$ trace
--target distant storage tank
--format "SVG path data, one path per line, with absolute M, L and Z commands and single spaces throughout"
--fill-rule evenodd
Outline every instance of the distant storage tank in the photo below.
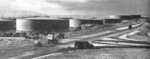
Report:
M 81 25 L 81 20 L 75 19 L 71 19 L 70 18 L 69 23 L 70 30 L 73 30 L 79 28 Z
M 118 15 L 110 15 L 109 18 L 112 19 L 120 19 L 120 16 Z
M 70 25 L 68 26 L 73 27 L 80 27 L 81 23 L 81 21 L 76 19 L 70 19 Z
M 130 15 L 119 15 L 120 17 L 120 19 L 126 20 L 130 20 L 134 18 Z
M 81 24 L 98 24 L 103 25 L 103 23 L 104 25 L 103 20 L 99 19 L 79 19 L 81 20 Z
M 108 19 L 104 19 L 105 21 L 105 23 L 121 23 L 122 19 L 117 19 L 111 18 L 113 19 L 109 18 Z
M 16 30 L 19 31 L 61 31 L 68 30 L 69 26 L 69 20 L 60 19 L 54 18 L 28 18 L 26 19 L 17 19 L 16 22 Z
M 15 28 L 15 21 L 11 20 L 0 19 L 0 30 L 10 30 Z
M 135 19 L 141 18 L 141 15 L 130 15 Z
M 34 27 L 33 22 L 34 24 L 33 20 L 21 19 L 17 19 L 16 22 L 16 30 L 19 31 L 33 31 L 34 30 L 33 25 Z

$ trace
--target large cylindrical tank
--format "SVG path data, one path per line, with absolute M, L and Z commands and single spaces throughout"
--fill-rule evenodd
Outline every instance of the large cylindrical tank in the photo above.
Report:
M 141 18 L 141 15 L 130 15 L 135 19 Z
M 101 19 L 79 19 L 81 20 L 81 24 L 101 24 L 102 25 L 103 24 L 103 20 Z
M 33 20 L 20 19 L 17 19 L 16 22 L 16 30 L 19 31 L 33 31 L 34 29 L 33 28 L 33 24 L 34 24 Z
M 130 15 L 119 15 L 120 17 L 120 19 L 128 20 L 132 20 L 134 18 Z
M 0 19 L 0 30 L 10 30 L 15 28 L 15 21 L 11 20 Z
M 69 27 L 80 27 L 81 23 L 81 20 L 74 19 L 70 19 L 69 22 Z
M 103 20 L 105 21 L 103 22 L 108 23 L 121 23 L 122 19 L 122 17 L 121 19 L 119 15 L 111 15 Z
M 120 16 L 118 15 L 110 15 L 109 18 L 112 19 L 120 19 Z
M 70 28 L 69 29 L 70 31 L 79 30 L 81 29 L 81 20 L 75 19 L 70 19 L 69 22 L 69 26 Z
M 27 19 L 17 19 L 16 22 L 16 30 L 19 31 L 59 31 L 68 30 L 69 26 L 69 20 L 59 19 L 44 18 L 29 18 Z
M 111 18 L 113 19 L 109 18 L 108 19 L 104 19 L 105 21 L 105 23 L 121 23 L 122 19 L 117 19 Z

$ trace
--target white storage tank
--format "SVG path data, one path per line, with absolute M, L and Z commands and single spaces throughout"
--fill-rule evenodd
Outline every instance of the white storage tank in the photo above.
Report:
M 104 19 L 104 23 L 121 23 L 122 19 L 121 20 L 120 15 L 109 15 L 109 17 L 107 17 Z
M 110 15 L 109 18 L 112 19 L 120 19 L 120 16 L 118 15 Z
M 33 26 L 32 28 L 33 24 L 33 20 L 20 19 L 17 19 L 16 22 L 16 30 L 19 31 L 33 31 Z
M 74 19 L 70 19 L 69 22 L 69 27 L 80 27 L 81 23 L 81 20 Z
M 70 31 L 71 31 L 76 29 L 80 27 L 81 25 L 81 20 L 75 19 L 70 19 L 69 21 L 69 25 L 70 29 L 69 27 Z

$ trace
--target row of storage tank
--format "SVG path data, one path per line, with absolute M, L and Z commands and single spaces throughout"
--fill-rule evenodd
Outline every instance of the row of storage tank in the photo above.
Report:
M 142 17 L 140 16 L 142 15 L 120 15 L 118 16 L 110 16 L 109 18 L 101 19 L 95 18 L 97 19 L 84 19 L 78 18 L 80 19 L 66 18 L 38 18 L 40 17 L 34 18 L 19 18 L 14 21 L 12 20 L 0 20 L 0 29 L 4 30 L 9 29 L 15 28 L 17 32 L 18 31 L 65 31 L 71 29 L 75 29 L 79 27 L 83 24 L 98 24 L 102 25 L 106 23 L 119 23 L 123 20 L 136 20 Z

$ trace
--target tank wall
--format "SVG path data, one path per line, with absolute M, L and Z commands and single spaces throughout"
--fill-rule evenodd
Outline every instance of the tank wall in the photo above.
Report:
M 103 20 L 81 20 L 82 23 L 80 24 L 103 24 Z
M 0 21 L 0 30 L 9 30 L 13 28 L 15 28 L 15 22 L 13 21 Z
M 141 18 L 141 15 L 130 15 L 135 19 Z
M 16 21 L 17 23 L 17 27 L 16 25 L 17 29 L 17 30 L 22 31 L 64 31 L 69 29 L 69 21 L 67 20 L 18 20 Z
M 105 19 L 105 23 L 121 23 L 122 19 Z
M 41 29 L 39 30 L 47 30 L 50 31 L 48 30 L 53 31 L 65 31 L 69 29 L 69 20 L 51 20 L 49 21 L 41 21 L 41 25 L 39 25 Z
M 134 18 L 130 15 L 120 15 L 120 19 L 130 20 Z

